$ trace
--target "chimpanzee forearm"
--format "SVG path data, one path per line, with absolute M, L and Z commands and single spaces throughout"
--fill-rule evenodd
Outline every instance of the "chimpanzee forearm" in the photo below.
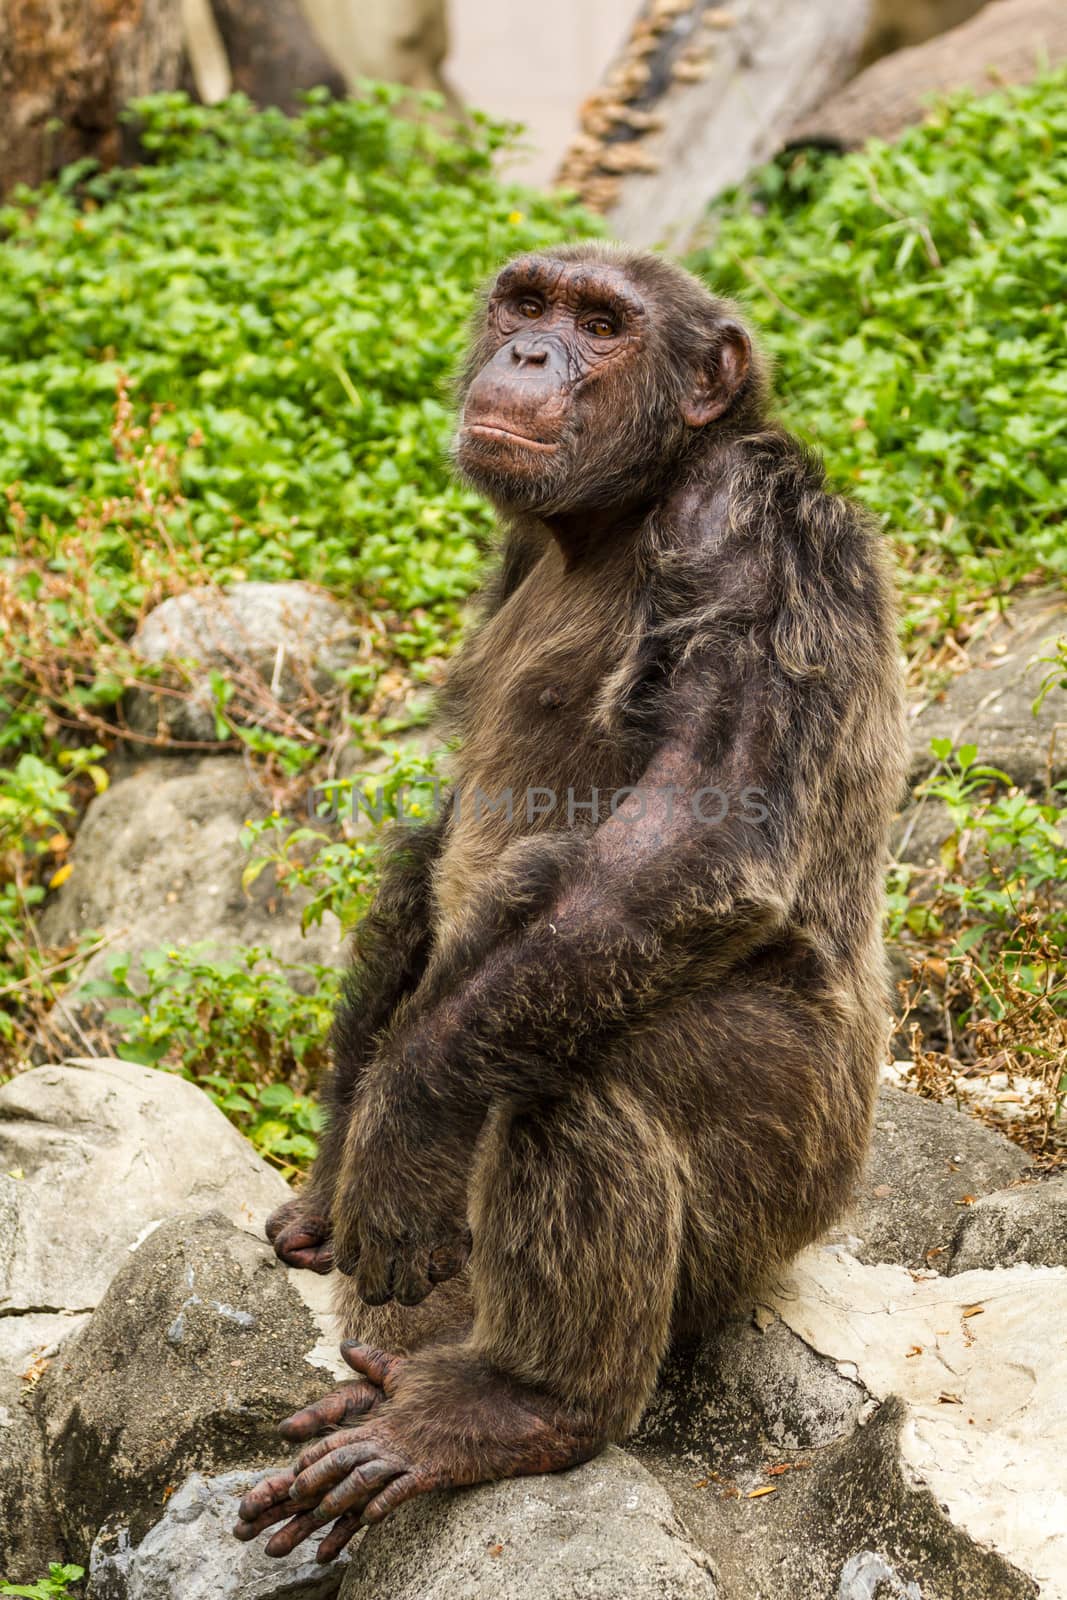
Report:
M 397 1007 L 377 1045 L 367 1082 L 379 1136 L 387 1138 L 400 1161 L 424 1133 L 438 1144 L 451 1126 L 460 1142 L 473 1138 L 489 1105 L 498 1098 L 561 1093 L 598 1043 L 672 996 L 706 985 L 775 934 L 788 915 L 795 862 L 802 857 L 806 819 L 818 788 L 812 781 L 805 798 L 768 776 L 765 814 L 759 820 L 734 813 L 717 826 L 704 823 L 693 798 L 714 781 L 734 792 L 782 768 L 772 739 L 766 739 L 759 754 L 733 749 L 725 769 L 710 774 L 693 751 L 669 742 L 648 767 L 629 810 L 625 806 L 584 841 L 561 839 L 558 881 L 543 908 L 502 940 L 491 932 L 476 960 L 469 949 L 437 962 L 418 990 Z M 523 901 L 523 883 L 504 878 L 498 896 L 507 905 Z
M 329 1120 L 309 1184 L 301 1195 L 328 1215 L 343 1150 L 348 1117 L 378 1039 L 400 1002 L 416 987 L 425 969 L 431 941 L 430 880 L 447 822 L 447 806 L 437 819 L 421 826 L 396 829 L 374 901 L 353 935 L 352 961 L 344 982 L 343 995 L 331 1036 L 334 1066 L 324 1092 Z

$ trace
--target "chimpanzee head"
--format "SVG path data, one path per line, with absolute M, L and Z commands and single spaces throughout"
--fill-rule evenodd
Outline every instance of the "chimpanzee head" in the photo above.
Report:
M 758 419 L 764 404 L 764 370 L 734 306 L 712 296 L 693 276 L 660 258 L 593 243 L 519 257 L 500 272 L 479 315 L 460 384 L 461 414 L 454 444 L 454 462 L 465 477 L 504 508 L 546 514 L 630 504 L 658 491 L 692 449 L 728 424 L 733 431 Z

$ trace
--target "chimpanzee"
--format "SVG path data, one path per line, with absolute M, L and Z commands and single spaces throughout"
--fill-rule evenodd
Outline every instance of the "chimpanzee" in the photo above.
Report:
M 430 824 L 402 829 L 363 927 L 335 1031 L 331 1126 L 308 1187 L 267 1225 L 282 1260 L 323 1272 L 335 1266 L 353 1381 L 282 1426 L 291 1441 L 335 1428 L 241 1502 L 240 1538 L 291 1517 L 266 1548 L 281 1556 L 331 1520 L 319 1559 L 332 1559 L 357 1530 L 425 1490 L 570 1467 L 634 1428 L 672 1338 L 706 1328 L 840 1214 L 864 1154 L 887 1024 L 880 919 L 887 829 L 902 779 L 902 722 L 893 601 L 879 532 L 855 504 L 827 491 L 821 462 L 770 418 L 767 371 L 738 312 L 668 260 L 595 242 L 521 257 L 501 270 L 479 313 L 460 385 L 455 466 L 501 510 L 505 532 L 479 624 L 455 661 L 441 702 L 441 726 L 458 738 L 451 795 Z

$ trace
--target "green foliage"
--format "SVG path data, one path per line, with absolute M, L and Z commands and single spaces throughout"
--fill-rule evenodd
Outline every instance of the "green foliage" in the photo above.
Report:
M 943 1015 L 962 1027 L 961 1037 L 949 1041 L 954 1055 L 984 1070 L 1017 1070 L 1044 1079 L 1044 1117 L 1037 1148 L 1044 1143 L 1067 1094 L 1067 902 L 1067 853 L 1062 796 L 1045 804 L 1012 787 L 1005 773 L 980 763 L 973 743 L 954 750 L 949 739 L 930 742 L 939 767 L 921 788 L 921 797 L 944 805 L 950 827 L 932 871 L 899 866 L 889 874 L 889 933 L 915 956 L 919 987 L 934 973 L 941 992 Z M 912 1041 L 921 1083 L 935 1058 Z
M 0 1582 L 0 1596 L 21 1597 L 21 1600 L 73 1600 L 69 1591 L 69 1585 L 79 1582 L 84 1577 L 84 1569 L 75 1565 L 62 1565 L 53 1562 L 49 1568 L 49 1575 L 29 1585 L 18 1585 Z
M 271 865 L 283 890 L 301 889 L 309 892 L 302 913 L 302 928 L 318 924 L 328 911 L 338 918 L 344 931 L 350 930 L 366 908 L 374 888 L 382 845 L 378 830 L 390 823 L 419 820 L 432 814 L 438 797 L 442 752 L 423 753 L 388 743 L 375 747 L 388 765 L 322 784 L 310 793 L 310 805 L 320 825 L 293 827 L 275 811 L 268 819 L 247 823 L 241 844 L 250 852 L 256 850 L 242 876 L 246 890 Z
M 1067 906 L 1057 888 L 1067 880 L 1067 845 L 1060 830 L 1061 806 L 1040 803 L 1012 787 L 1005 772 L 977 763 L 977 747 L 971 743 L 953 750 L 950 740 L 932 740 L 931 749 L 941 766 L 922 788 L 921 795 L 945 805 L 953 829 L 941 846 L 939 895 L 954 905 L 956 936 L 949 953 L 954 957 L 972 950 L 983 955 L 1015 933 L 1023 910 L 1039 905 L 1044 938 L 1059 959 L 1067 943 Z M 931 932 L 942 932 L 943 918 L 934 917 L 923 926 Z M 1047 972 L 1023 974 L 1025 982 L 1044 984 Z M 923 908 L 912 906 L 912 918 Z
M 876 142 L 841 160 L 800 152 L 759 173 L 713 213 L 713 241 L 694 263 L 714 287 L 745 299 L 775 360 L 786 420 L 821 446 L 835 475 L 884 517 L 900 545 L 913 622 L 931 611 L 951 625 L 962 597 L 1028 578 L 1038 569 L 1067 574 L 1067 71 L 1061 69 L 1034 84 L 982 99 L 959 97 L 890 147 Z
M 429 608 L 445 618 L 475 585 L 490 519 L 480 500 L 448 479 L 448 389 L 475 287 L 509 254 L 592 229 L 588 217 L 567 203 L 503 185 L 491 168 L 507 130 L 482 119 L 447 136 L 393 114 L 394 91 L 378 86 L 357 101 L 316 98 L 298 119 L 254 110 L 240 97 L 208 110 L 172 94 L 138 104 L 152 164 L 101 174 L 86 163 L 67 169 L 50 190 L 20 196 L 0 211 L 0 357 L 5 371 L 5 403 L 0 420 L 0 485 L 13 485 L 35 539 L 46 540 L 45 516 L 61 531 L 73 524 L 85 496 L 97 501 L 129 491 L 129 465 L 106 450 L 117 380 L 127 373 L 140 423 L 158 406 L 153 439 L 176 452 L 188 516 L 171 515 L 155 537 L 172 539 L 178 559 L 195 542 L 208 569 L 226 579 L 303 577 L 404 610 Z M 109 588 L 112 610 L 136 602 L 137 578 L 128 543 L 117 529 L 95 556 L 95 582 Z M 7 513 L 8 548 L 16 529 Z
M 314 1159 L 323 1114 L 310 1097 L 325 1070 L 327 1033 L 340 990 L 340 971 L 313 963 L 276 963 L 263 948 L 249 947 L 227 958 L 205 943 L 144 953 L 136 963 L 124 954 L 109 959 L 109 977 L 85 985 L 83 991 L 108 1005 L 107 1022 L 123 1058 L 172 1069 L 203 1085 L 216 1103 L 270 1160 L 289 1171 L 304 1168 Z
M 75 792 L 86 779 L 99 791 L 107 786 L 107 776 L 97 763 L 104 750 L 92 747 L 60 752 L 57 767 L 30 753 L 24 753 L 12 767 L 0 768 L 0 1046 L 13 1044 L 17 1032 L 13 1012 L 5 1001 L 17 995 L 20 1005 L 47 1004 L 53 996 L 48 980 L 51 964 L 26 933 L 34 909 L 42 903 L 50 886 L 61 883 L 69 870 L 62 862 L 71 842 L 65 829 L 76 809 Z

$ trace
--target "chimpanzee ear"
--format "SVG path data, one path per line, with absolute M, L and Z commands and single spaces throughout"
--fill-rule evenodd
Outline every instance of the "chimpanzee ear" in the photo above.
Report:
M 724 414 L 746 378 L 751 364 L 752 348 L 748 333 L 739 323 L 728 321 L 720 325 L 720 342 L 712 360 L 682 407 L 683 418 L 690 427 L 700 428 Z

